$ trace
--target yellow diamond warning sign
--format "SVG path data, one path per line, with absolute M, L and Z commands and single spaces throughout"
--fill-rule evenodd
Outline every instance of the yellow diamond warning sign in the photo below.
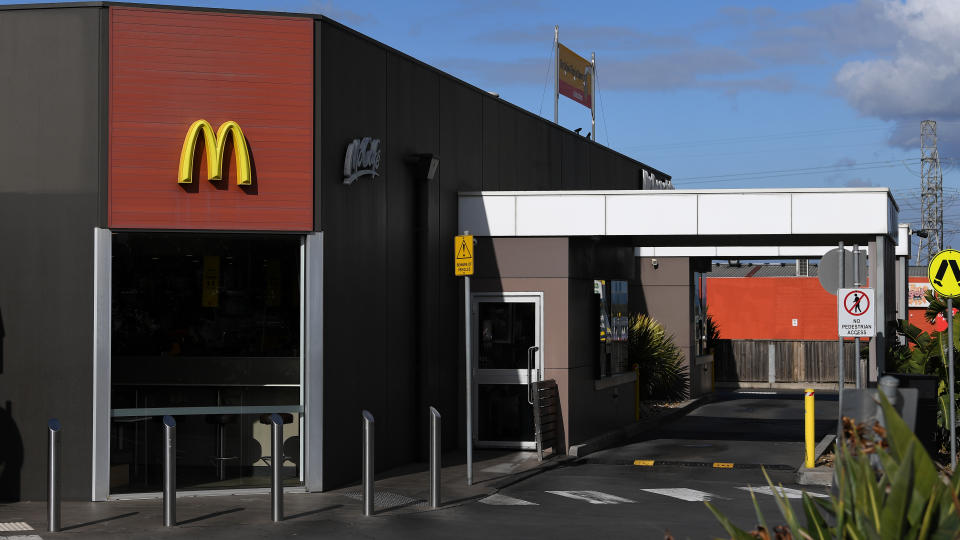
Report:
M 455 276 L 469 276 L 474 274 L 474 263 L 473 254 L 474 248 L 472 235 L 461 235 L 455 237 L 455 243 L 454 247 L 455 257 Z
M 930 262 L 928 268 L 928 278 L 935 291 L 944 297 L 951 298 L 960 297 L 960 251 L 948 249 L 939 252 Z

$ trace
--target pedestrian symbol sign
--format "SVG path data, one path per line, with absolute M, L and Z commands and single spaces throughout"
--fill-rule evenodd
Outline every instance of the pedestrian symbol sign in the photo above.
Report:
M 858 317 L 864 315 L 869 310 L 870 304 L 869 297 L 859 290 L 853 290 L 844 297 L 844 309 L 851 315 Z
M 948 249 L 939 252 L 930 262 L 928 268 L 928 278 L 934 290 L 941 296 L 947 298 L 953 298 L 960 297 L 960 261 L 960 251 Z
M 838 337 L 872 337 L 876 335 L 875 322 L 874 293 L 873 288 L 855 288 L 851 289 L 838 289 Z
M 474 274 L 474 263 L 473 254 L 474 248 L 472 235 L 461 235 L 455 237 L 454 249 L 455 255 L 455 276 L 469 276 Z

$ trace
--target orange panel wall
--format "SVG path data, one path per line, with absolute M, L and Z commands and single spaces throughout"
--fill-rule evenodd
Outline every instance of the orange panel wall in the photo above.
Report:
M 304 18 L 177 10 L 111 7 L 109 41 L 109 227 L 118 228 L 310 231 L 313 227 L 313 100 L 313 20 Z M 207 180 L 205 158 L 201 159 L 192 184 L 178 185 L 177 174 L 181 147 L 188 128 L 197 119 L 207 119 L 215 129 L 228 119 L 238 122 L 246 136 L 254 166 L 254 186 L 237 186 L 233 153 L 225 156 L 227 178 L 215 183 Z
M 707 278 L 707 303 L 711 315 L 719 325 L 721 338 L 728 339 L 806 340 L 826 340 L 837 339 L 836 297 L 826 292 L 815 277 L 763 277 L 759 278 Z M 792 320 L 797 318 L 797 326 L 793 326 Z

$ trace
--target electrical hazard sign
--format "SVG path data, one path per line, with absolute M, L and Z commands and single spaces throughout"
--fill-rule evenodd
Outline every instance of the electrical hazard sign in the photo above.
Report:
M 941 296 L 947 298 L 953 298 L 960 297 L 960 261 L 960 251 L 948 249 L 939 252 L 930 262 L 928 268 L 928 277 L 931 285 L 936 292 Z
M 461 235 L 455 237 L 454 251 L 455 253 L 455 276 L 469 276 L 474 274 L 474 261 L 473 254 L 474 250 L 473 235 Z
M 851 289 L 838 289 L 838 331 L 839 337 L 872 337 L 876 335 L 875 320 L 874 292 L 873 288 L 855 288 Z

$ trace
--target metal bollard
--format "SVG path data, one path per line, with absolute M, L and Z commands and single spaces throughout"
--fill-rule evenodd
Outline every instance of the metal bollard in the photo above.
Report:
M 806 450 L 805 465 L 808 468 L 815 468 L 815 400 L 814 389 L 805 389 L 805 446 Z
M 432 508 L 438 508 L 441 504 L 441 415 L 434 407 L 430 407 L 429 411 L 430 417 L 430 484 L 429 503 Z
M 60 531 L 60 504 L 61 500 L 60 493 L 60 439 L 59 437 L 61 426 L 58 420 L 54 418 L 48 421 L 48 449 L 49 451 L 47 496 L 48 506 L 48 528 L 49 532 L 56 532 Z
M 176 422 L 172 416 L 166 414 L 163 418 L 164 429 L 163 476 L 163 514 L 165 527 L 171 527 L 176 525 Z
M 374 416 L 368 411 L 362 410 L 363 422 L 363 469 L 362 473 L 363 507 L 363 512 L 364 516 L 372 516 L 375 510 L 374 499 Z
M 899 385 L 899 380 L 895 377 L 887 375 L 880 378 L 878 385 L 879 389 L 883 392 L 890 404 L 896 408 L 898 401 L 898 396 L 897 392 Z
M 278 414 L 274 413 L 270 415 L 271 425 L 272 455 L 272 482 L 271 487 L 272 509 L 272 521 L 279 522 L 283 520 L 283 492 L 281 474 L 283 459 L 283 435 L 282 431 L 283 427 L 283 418 Z

